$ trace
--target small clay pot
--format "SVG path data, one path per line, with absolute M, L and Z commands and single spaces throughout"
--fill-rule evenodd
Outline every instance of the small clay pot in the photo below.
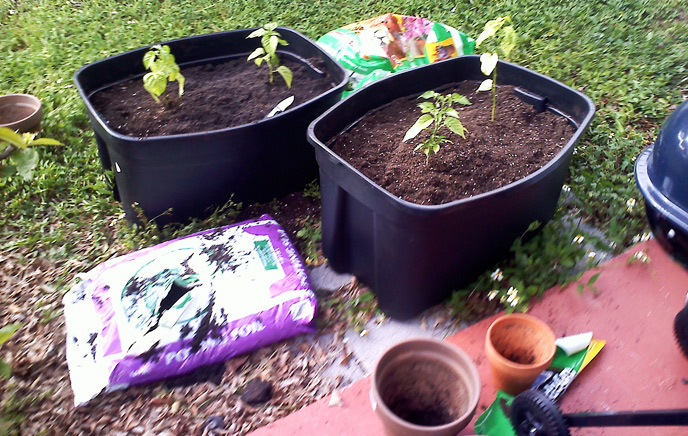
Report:
M 459 348 L 443 341 L 431 339 L 412 339 L 397 344 L 387 350 L 377 362 L 372 377 L 370 399 L 374 410 L 383 423 L 386 436 L 454 436 L 467 426 L 474 414 L 479 400 L 481 384 L 476 366 L 470 358 Z
M 25 94 L 9 94 L 0 96 L 0 127 L 6 127 L 19 132 L 35 132 L 40 129 L 40 125 L 43 115 L 42 106 L 40 100 L 33 95 Z
M 485 347 L 486 353 L 491 366 L 494 384 L 499 389 L 514 396 L 530 387 L 540 373 L 550 365 L 556 351 L 555 336 L 547 324 L 532 316 L 524 314 L 509 314 L 499 318 L 492 323 L 487 332 Z

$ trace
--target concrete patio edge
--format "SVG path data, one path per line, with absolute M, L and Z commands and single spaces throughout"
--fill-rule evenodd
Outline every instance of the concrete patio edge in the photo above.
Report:
M 688 288 L 688 272 L 670 258 L 655 241 L 646 241 L 637 245 L 602 265 L 586 272 L 579 281 L 563 289 L 554 288 L 545 293 L 543 298 L 532 306 L 529 313 L 548 323 L 559 337 L 592 330 L 596 338 L 607 340 L 607 344 L 600 354 L 573 383 L 562 400 L 561 407 L 566 412 L 688 408 L 688 360 L 681 353 L 673 338 L 673 318 L 683 306 Z M 383 430 L 370 405 L 369 398 L 370 380 L 368 376 L 343 389 L 281 419 L 253 432 L 252 436 L 307 434 L 347 436 L 382 435 Z M 456 333 L 446 339 L 464 350 L 475 362 L 481 375 L 482 390 L 476 418 L 494 400 L 496 392 L 483 351 L 485 331 L 498 315 L 494 315 Z M 603 435 L 675 435 L 676 427 L 642 428 L 598 428 L 592 433 L 572 433 Z M 585 283 L 596 272 L 601 273 L 593 288 L 577 292 L 577 283 Z M 633 255 L 641 251 L 649 256 L 649 262 L 629 262 Z M 474 421 L 460 435 L 472 434 Z

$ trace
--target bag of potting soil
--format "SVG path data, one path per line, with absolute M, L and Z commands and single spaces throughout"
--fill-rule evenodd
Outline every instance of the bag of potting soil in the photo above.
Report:
M 84 404 L 101 393 L 188 373 L 201 366 L 215 363 L 297 334 L 314 332 L 316 301 L 301 261 L 282 228 L 267 215 L 257 220 L 205 231 L 164 243 L 106 261 L 84 274 L 81 281 L 66 294 L 63 301 L 67 330 L 67 359 L 76 405 Z
M 475 41 L 463 33 L 449 26 L 422 18 L 390 13 L 347 25 L 329 32 L 318 39 L 318 44 L 351 73 L 353 89 L 357 89 L 390 73 L 474 52 Z
M 558 401 L 572 382 L 606 344 L 605 340 L 590 339 L 588 345 L 579 351 L 569 354 L 558 344 L 554 358 L 548 369 L 542 372 L 533 384 L 532 389 L 541 390 L 551 401 Z M 499 390 L 495 400 L 477 419 L 474 430 L 477 435 L 500 436 L 517 436 L 510 422 L 510 406 L 514 396 Z

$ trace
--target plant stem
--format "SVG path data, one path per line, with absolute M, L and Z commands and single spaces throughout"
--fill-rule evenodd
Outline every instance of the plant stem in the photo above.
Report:
M 0 155 L 0 161 L 4 160 L 5 159 L 10 156 L 15 149 L 16 149 L 14 145 L 10 144 L 3 150 L 3 151 Z
M 497 73 L 497 69 L 496 65 L 493 72 L 492 93 L 493 101 L 491 117 L 491 121 L 494 122 L 495 118 L 496 104 L 496 93 Z

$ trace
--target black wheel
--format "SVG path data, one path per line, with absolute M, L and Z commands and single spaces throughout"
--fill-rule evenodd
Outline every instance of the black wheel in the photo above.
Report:
M 557 405 L 548 398 L 545 394 L 540 391 L 534 390 L 527 390 L 515 397 L 511 405 L 511 422 L 518 436 L 570 436 L 570 432 L 563 416 Z
M 674 333 L 677 341 L 685 357 L 688 358 L 688 304 L 687 302 L 686 307 L 677 314 L 674 320 Z

